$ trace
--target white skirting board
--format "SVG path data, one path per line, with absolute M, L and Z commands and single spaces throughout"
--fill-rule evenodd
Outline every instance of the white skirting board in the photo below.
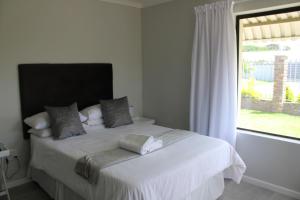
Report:
M 260 187 L 276 192 L 293 198 L 300 199 L 300 192 L 289 189 L 284 187 L 267 182 L 263 181 L 259 179 L 253 178 L 248 176 L 244 176 L 243 179 L 244 182 Z

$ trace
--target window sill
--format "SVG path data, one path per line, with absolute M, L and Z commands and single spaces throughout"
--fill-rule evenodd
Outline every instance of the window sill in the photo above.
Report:
M 246 130 L 237 129 L 237 132 L 238 134 L 253 135 L 253 136 L 265 138 L 279 141 L 287 142 L 289 143 L 300 144 L 300 140 L 287 138 L 282 137 L 273 135 L 269 135 L 265 134 L 252 131 Z

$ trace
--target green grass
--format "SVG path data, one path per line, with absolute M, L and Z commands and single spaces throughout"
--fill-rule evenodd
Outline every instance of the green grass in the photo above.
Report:
M 254 130 L 271 133 L 279 135 L 287 136 L 291 137 L 298 138 L 300 139 L 300 116 L 296 116 L 287 114 L 277 113 L 270 113 L 253 110 L 250 110 L 242 109 L 240 113 L 238 127 L 248 129 Z

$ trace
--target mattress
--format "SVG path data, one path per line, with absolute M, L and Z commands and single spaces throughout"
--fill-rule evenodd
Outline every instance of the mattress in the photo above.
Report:
M 118 142 L 123 135 L 130 134 L 160 135 L 166 132 L 175 131 L 169 128 L 154 125 L 136 120 L 134 124 L 110 129 L 95 126 L 86 128 L 88 134 L 57 141 L 50 138 L 41 138 L 33 136 L 31 138 L 32 151 L 31 166 L 37 169 L 42 170 L 52 177 L 56 179 L 67 186 L 85 199 L 92 200 L 100 199 L 107 200 L 132 199 L 179 200 L 184 199 L 208 179 L 224 171 L 226 176 L 233 179 L 238 182 L 245 170 L 245 165 L 233 148 L 226 142 L 216 139 L 196 134 L 192 137 L 190 137 L 156 152 L 103 169 L 100 174 L 99 180 L 97 185 L 92 185 L 75 173 L 74 168 L 77 160 L 85 155 L 93 153 L 118 148 Z

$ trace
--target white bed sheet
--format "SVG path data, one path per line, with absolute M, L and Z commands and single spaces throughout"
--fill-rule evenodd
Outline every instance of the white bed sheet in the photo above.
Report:
M 233 148 L 225 142 L 196 134 L 184 140 L 153 153 L 103 169 L 100 174 L 99 180 L 97 185 L 92 185 L 75 173 L 74 168 L 77 160 L 81 157 L 87 154 L 117 148 L 119 139 L 125 134 L 133 133 L 136 134 L 159 135 L 164 132 L 172 131 L 172 129 L 140 122 L 135 122 L 135 124 L 111 129 L 107 129 L 92 127 L 87 130 L 88 134 L 81 136 L 69 138 L 64 140 L 56 141 L 51 138 L 40 138 L 33 136 L 31 137 L 32 151 L 31 166 L 44 171 L 51 176 L 64 184 L 87 200 L 119 200 L 123 199 L 168 200 L 183 200 L 204 183 L 208 179 L 225 170 L 226 176 L 239 182 L 245 170 L 245 165 Z

